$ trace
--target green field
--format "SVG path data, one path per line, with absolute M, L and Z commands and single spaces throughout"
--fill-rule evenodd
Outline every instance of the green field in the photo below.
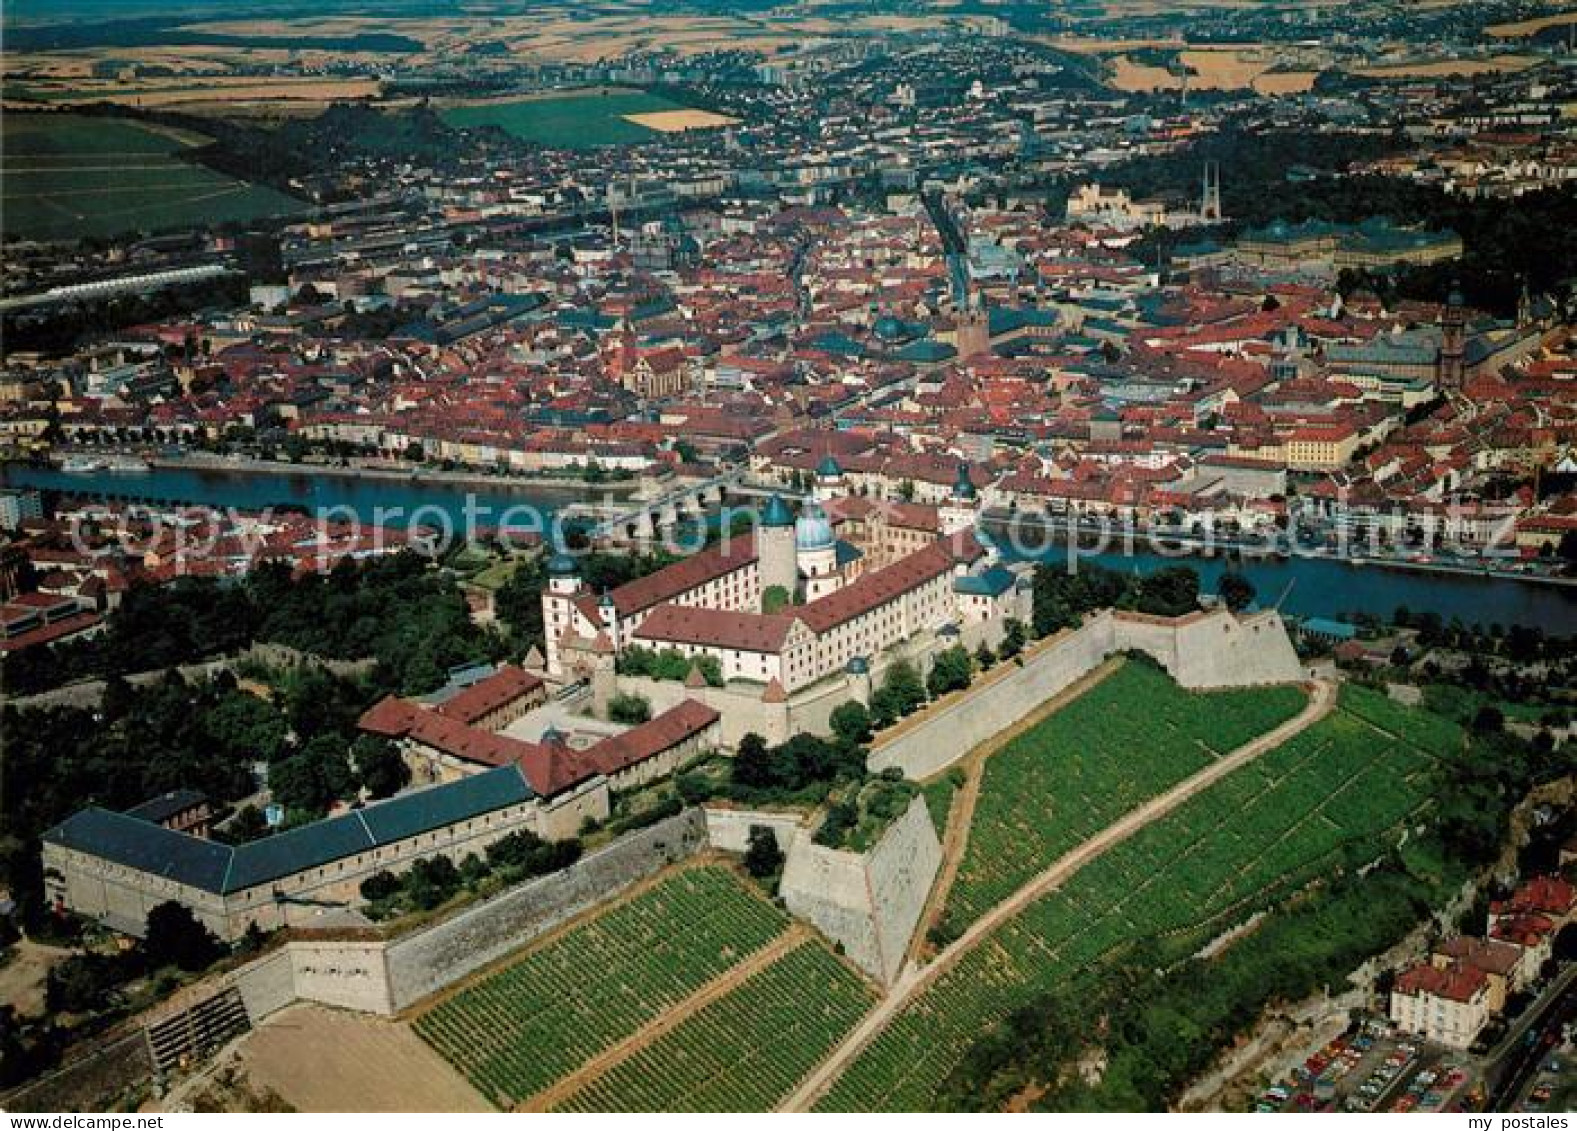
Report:
M 0 124 L 0 150 L 5 158 L 1 225 L 6 234 L 38 239 L 65 239 L 89 236 L 112 236 L 131 231 L 152 231 L 289 214 L 301 210 L 302 203 L 268 188 L 248 184 L 178 158 L 190 140 L 125 121 L 66 114 L 6 114 Z
M 609 145 L 644 143 L 660 136 L 658 132 L 624 119 L 623 115 L 649 113 L 684 109 L 682 105 L 640 90 L 588 90 L 558 96 L 452 107 L 440 112 L 445 123 L 462 128 L 498 126 L 511 135 L 549 147 L 578 149 Z
M 856 1059 L 818 1106 L 823 1110 L 923 1110 L 933 1105 L 939 1088 L 979 1036 L 1016 1009 L 1116 955 L 1125 945 L 1142 939 L 1178 960 L 1344 859 L 1351 865 L 1378 854 L 1383 841 L 1426 800 L 1433 757 L 1425 747 L 1376 729 L 1367 716 L 1398 723 L 1416 716 L 1369 694 L 1343 692 L 1342 708 L 1287 743 L 1236 772 L 1078 871 L 1063 887 L 1032 904 L 968 953 L 904 1010 Z M 1430 727 L 1429 745 L 1451 739 Z
M 947 925 L 960 930 L 1072 849 L 1131 810 L 1205 767 L 1209 762 L 1296 715 L 1307 702 L 1301 689 L 1288 687 L 1197 693 L 1182 690 L 1160 668 L 1132 660 L 1070 703 L 987 758 L 966 850 L 947 902 Z
M 806 941 L 692 1015 L 562 1103 L 560 1111 L 763 1111 L 773 1109 L 843 1037 L 874 1002 L 873 990 L 819 941 Z
M 531 950 L 517 962 L 453 996 L 417 1019 L 414 1029 L 495 1104 L 508 1109 L 565 1076 L 592 1057 L 625 1038 L 779 935 L 787 925 L 786 916 L 724 867 L 684 869 L 650 889 Z

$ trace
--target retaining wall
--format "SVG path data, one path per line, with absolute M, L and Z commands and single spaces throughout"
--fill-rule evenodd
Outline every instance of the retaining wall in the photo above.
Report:
M 931 777 L 1093 670 L 1114 653 L 1132 650 L 1145 652 L 1161 664 L 1182 687 L 1198 690 L 1300 682 L 1306 676 L 1278 614 L 1268 611 L 1240 618 L 1222 609 L 1174 619 L 1106 611 L 1090 615 L 1081 627 L 1025 654 L 1023 667 L 937 707 L 890 738 L 879 737 L 868 762 L 873 772 L 896 766 L 912 779 Z
M 860 854 L 819 845 L 801 836 L 789 852 L 779 893 L 789 911 L 808 921 L 841 946 L 848 958 L 883 984 L 890 984 L 899 976 L 908 946 L 941 863 L 941 846 L 923 798 L 916 796 L 907 811 L 891 825 L 870 852 Z
M 387 971 L 390 1000 L 396 1012 L 498 959 L 582 911 L 608 899 L 631 884 L 699 851 L 706 843 L 706 821 L 699 809 L 689 809 L 652 827 L 629 834 L 562 871 L 525 883 L 420 931 L 391 941 L 387 948 Z

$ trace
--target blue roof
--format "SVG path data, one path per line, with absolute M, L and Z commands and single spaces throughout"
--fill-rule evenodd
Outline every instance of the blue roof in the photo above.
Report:
M 43 835 L 44 841 L 91 853 L 114 862 L 188 886 L 216 892 L 221 891 L 234 851 L 228 846 L 172 830 L 132 816 L 91 806 L 75 813 Z
M 173 831 L 147 821 L 95 807 L 81 810 L 44 834 L 45 840 L 207 891 L 230 894 L 531 799 L 535 796 L 517 765 L 507 765 L 307 825 L 234 847 Z
M 995 597 L 1009 590 L 1014 585 L 1014 575 L 1008 570 L 1000 566 L 990 568 L 979 574 L 969 574 L 956 578 L 954 584 L 955 592 L 971 595 Z
M 760 519 L 761 525 L 767 527 L 783 527 L 792 526 L 795 520 L 792 510 L 781 496 L 773 494 L 762 512 Z
M 1299 626 L 1302 632 L 1334 639 L 1345 640 L 1354 639 L 1357 635 L 1357 628 L 1353 625 L 1345 622 L 1319 617 L 1311 617 L 1303 620 Z

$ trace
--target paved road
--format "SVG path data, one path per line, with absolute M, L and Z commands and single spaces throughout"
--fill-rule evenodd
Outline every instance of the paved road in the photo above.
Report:
M 1163 794 L 1142 805 L 1075 848 L 976 921 L 929 964 L 922 967 L 909 963 L 888 993 L 843 1042 L 801 1084 L 779 1107 L 786 1111 L 808 1111 L 871 1040 L 875 1038 L 903 1008 L 996 929 L 1100 855 L 1171 812 L 1202 791 L 1305 730 L 1329 714 L 1336 702 L 1336 685 L 1324 680 L 1313 683 L 1309 704 L 1297 716 L 1235 750 Z

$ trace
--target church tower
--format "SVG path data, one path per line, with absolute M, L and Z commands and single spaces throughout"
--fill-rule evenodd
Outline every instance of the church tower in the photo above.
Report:
M 803 594 L 806 602 L 814 601 L 838 589 L 841 585 L 841 576 L 838 570 L 836 540 L 830 521 L 818 502 L 811 500 L 805 505 L 795 527 L 795 542 L 798 573 L 803 580 Z
M 1445 391 L 1461 390 L 1465 380 L 1466 318 L 1465 299 L 1459 289 L 1453 288 L 1448 297 L 1443 318 L 1442 342 L 1437 366 L 1439 387 Z
M 955 348 L 960 359 L 965 359 L 990 352 L 989 315 L 982 303 L 972 302 L 959 312 L 955 340 Z
M 824 501 L 848 495 L 843 470 L 837 460 L 829 453 L 821 461 L 816 471 L 815 500 Z
M 773 494 L 762 511 L 757 525 L 756 542 L 763 597 L 770 589 L 779 588 L 792 599 L 797 588 L 798 578 L 795 537 L 795 519 L 791 509 L 781 496 Z
M 976 525 L 979 501 L 978 492 L 972 481 L 968 461 L 961 461 L 958 466 L 957 475 L 948 499 L 939 510 L 940 526 L 945 537 L 960 530 L 971 529 Z
M 581 592 L 581 581 L 576 561 L 563 552 L 553 555 L 548 564 L 548 586 L 542 595 L 544 632 L 547 670 L 552 675 L 562 675 L 561 641 L 573 623 L 573 599 Z

